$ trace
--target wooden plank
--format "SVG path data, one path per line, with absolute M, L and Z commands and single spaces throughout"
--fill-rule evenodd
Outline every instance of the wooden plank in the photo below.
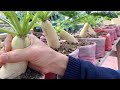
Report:
M 101 66 L 101 65 L 112 52 L 114 47 L 115 48 L 117 45 L 119 45 L 119 49 L 117 49 L 117 52 L 120 52 L 120 50 L 119 49 L 120 49 L 120 37 L 118 37 L 118 39 L 114 41 L 114 45 L 112 46 L 112 50 L 111 51 L 105 51 L 105 56 L 102 58 L 97 59 L 97 63 L 96 64 L 97 66 Z M 118 56 L 119 56 L 119 59 L 120 59 L 120 53 L 119 54 Z M 119 43 L 119 44 L 118 43 Z M 118 51 L 119 50 L 119 51 Z M 119 60 L 120 61 L 120 60 Z M 120 63 L 120 62 L 119 62 Z

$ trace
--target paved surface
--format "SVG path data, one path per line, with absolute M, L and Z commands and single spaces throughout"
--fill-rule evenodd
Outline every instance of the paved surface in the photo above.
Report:
M 101 66 L 103 67 L 107 67 L 113 69 L 118 70 L 118 63 L 116 53 L 116 48 L 114 48 L 114 50 L 111 54 L 111 55 L 107 57 L 107 58 L 103 63 Z

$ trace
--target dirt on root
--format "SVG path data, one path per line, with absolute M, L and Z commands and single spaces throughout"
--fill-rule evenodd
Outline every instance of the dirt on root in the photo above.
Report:
M 19 76 L 14 79 L 40 79 L 43 75 L 39 73 L 41 72 L 38 72 L 30 68 L 27 68 L 27 69 L 25 73 L 20 75 L 21 76 Z
M 94 43 L 86 40 L 79 40 L 79 43 L 68 43 L 67 41 L 63 42 L 60 43 L 60 47 L 57 51 L 63 54 L 70 54 L 71 53 L 81 46 L 84 46 L 93 44 Z

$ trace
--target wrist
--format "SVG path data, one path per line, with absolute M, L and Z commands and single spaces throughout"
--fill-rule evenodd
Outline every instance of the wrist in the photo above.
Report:
M 63 76 L 65 71 L 67 67 L 68 61 L 68 56 L 65 55 L 60 53 L 56 52 L 54 59 L 50 66 L 51 68 L 51 72 L 57 74 L 61 76 Z

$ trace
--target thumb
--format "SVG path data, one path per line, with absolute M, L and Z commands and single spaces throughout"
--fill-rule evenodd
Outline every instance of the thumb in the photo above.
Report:
M 1 54 L 0 57 L 0 63 L 14 63 L 27 60 L 28 55 L 27 52 L 28 54 L 27 50 L 23 49 L 19 49 L 15 50 Z

